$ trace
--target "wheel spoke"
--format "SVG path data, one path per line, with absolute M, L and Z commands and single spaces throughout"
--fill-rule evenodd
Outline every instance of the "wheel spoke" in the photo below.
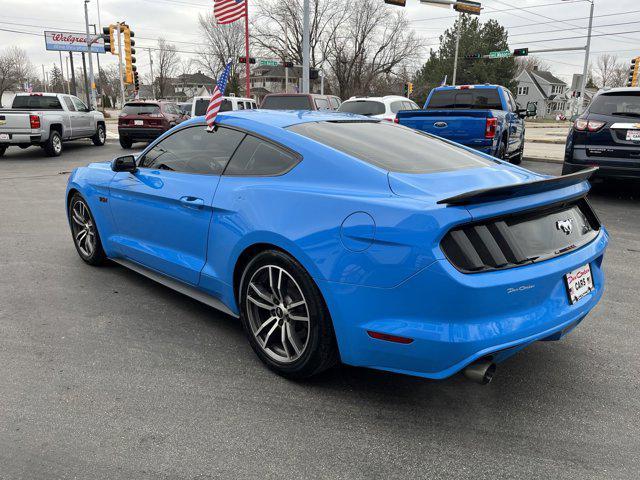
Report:
M 265 328 L 275 320 L 278 318 L 274 316 L 271 316 L 263 323 L 262 324 L 255 333 L 256 336 L 260 335 Z
M 287 358 L 291 360 L 291 355 L 287 346 L 288 323 L 284 323 L 280 328 L 281 328 L 281 341 Z
M 284 302 L 284 297 L 282 294 L 281 288 L 282 276 L 282 269 L 278 269 L 278 275 L 276 291 L 276 296 L 279 298 L 280 302 Z
M 269 331 L 265 337 L 263 345 L 263 347 L 266 347 L 272 334 L 276 330 L 278 326 L 278 322 L 275 322 L 272 327 Z
M 300 355 L 301 351 L 296 342 L 296 341 L 293 336 L 291 329 L 291 325 L 288 323 L 286 324 L 285 325 L 286 329 L 286 333 L 290 344 L 291 344 L 294 349 L 296 356 Z
M 295 302 L 288 305 L 287 308 L 289 310 L 293 309 L 302 305 L 306 305 L 306 303 L 304 300 L 300 300 L 302 301 Z
M 261 291 L 260 290 L 254 283 L 250 283 L 250 287 L 254 290 L 259 297 L 266 302 L 272 306 L 269 308 L 275 308 L 275 304 L 273 304 L 272 299 L 266 294 Z
M 307 317 L 291 315 L 289 315 L 289 317 L 291 320 L 305 322 L 309 322 L 309 318 Z
M 84 223 L 76 211 L 75 210 L 72 214 L 72 220 L 79 225 L 84 227 Z
M 267 310 L 272 310 L 274 305 L 270 305 L 263 303 L 247 294 L 247 300 L 251 302 L 260 308 Z
M 85 229 L 81 229 L 76 235 L 76 239 L 80 244 L 87 234 L 87 230 Z

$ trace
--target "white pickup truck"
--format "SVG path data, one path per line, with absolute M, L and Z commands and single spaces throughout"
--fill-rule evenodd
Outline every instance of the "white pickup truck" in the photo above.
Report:
M 4 154 L 7 148 L 11 146 L 16 146 L 24 149 L 30 146 L 41 146 L 48 156 L 59 156 L 62 151 L 62 145 L 64 141 L 86 138 L 90 138 L 96 146 L 103 146 L 106 140 L 106 126 L 103 114 L 97 111 L 92 111 L 79 99 L 72 95 L 49 93 L 18 93 L 14 99 L 11 109 L 0 109 L 0 157 Z

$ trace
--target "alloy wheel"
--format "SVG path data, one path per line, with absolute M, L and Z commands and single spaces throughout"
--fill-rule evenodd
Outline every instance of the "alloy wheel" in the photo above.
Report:
M 88 207 L 82 200 L 78 200 L 73 205 L 71 213 L 71 220 L 73 237 L 77 247 L 83 256 L 90 257 L 94 253 L 96 246 L 96 239 L 97 235 L 95 225 L 91 217 Z
M 101 143 L 105 143 L 106 139 L 106 133 L 104 127 L 100 126 L 98 128 L 98 136 Z
M 57 135 L 56 134 L 52 140 L 52 143 L 53 149 L 56 154 L 60 153 L 62 149 L 62 143 L 61 138 Z
M 301 288 L 291 275 L 284 268 L 274 265 L 265 265 L 256 271 L 247 284 L 246 299 L 246 309 L 252 332 L 260 348 L 273 360 L 283 363 L 291 363 L 298 360 L 308 346 L 310 334 L 310 317 L 308 305 Z

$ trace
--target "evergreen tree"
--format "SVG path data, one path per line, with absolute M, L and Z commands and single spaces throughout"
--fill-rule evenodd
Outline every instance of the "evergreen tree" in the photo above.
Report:
M 446 75 L 448 84 L 451 84 L 453 71 L 456 40 L 456 29 L 460 26 L 460 38 L 457 77 L 456 84 L 478 84 L 489 83 L 502 85 L 513 90 L 515 87 L 516 63 L 513 57 L 501 59 L 469 59 L 464 56 L 478 54 L 485 55 L 492 51 L 498 51 L 509 50 L 506 30 L 496 21 L 492 19 L 483 24 L 475 17 L 468 15 L 462 15 L 455 23 L 452 29 L 447 29 L 440 39 L 440 45 L 437 51 L 431 50 L 429 59 L 416 74 L 415 85 L 415 99 L 420 103 L 424 103 L 431 89 L 440 86 Z
M 50 91 L 57 93 L 65 93 L 65 84 L 61 70 L 55 63 L 49 75 Z

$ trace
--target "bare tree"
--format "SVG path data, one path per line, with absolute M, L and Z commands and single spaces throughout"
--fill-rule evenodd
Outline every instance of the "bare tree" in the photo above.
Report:
M 218 25 L 212 13 L 204 15 L 199 15 L 199 28 L 205 39 L 205 43 L 201 50 L 201 53 L 194 59 L 194 63 L 206 73 L 213 78 L 217 78 L 224 68 L 229 59 L 236 59 L 240 56 L 244 56 L 244 26 L 242 22 L 237 22 L 227 25 Z M 238 74 L 234 72 L 234 74 L 230 79 L 230 84 L 236 79 Z
M 516 60 L 516 76 L 518 76 L 524 71 L 530 71 L 536 69 L 546 71 L 550 69 L 549 64 L 539 57 L 535 56 L 527 56 L 525 57 L 517 57 Z
M 165 39 L 159 38 L 154 61 L 154 73 L 156 74 L 155 81 L 157 98 L 163 98 L 171 93 L 171 81 L 176 75 L 180 68 L 180 58 L 174 45 L 167 43 Z
M 326 60 L 332 71 L 332 75 L 335 79 L 337 92 L 344 99 L 356 94 L 370 94 L 375 81 L 381 76 L 392 74 L 397 70 L 407 66 L 414 60 L 420 48 L 419 41 L 404 15 L 399 12 L 392 12 L 375 0 L 364 0 L 340 6 L 348 9 L 348 15 L 337 28 L 336 34 L 329 36 Z
M 594 83 L 600 88 L 609 87 L 620 87 L 625 85 L 626 75 L 626 70 L 623 64 L 618 61 L 618 56 L 604 53 L 597 58 L 593 74 Z
M 21 88 L 22 84 L 34 75 L 33 70 L 33 66 L 29 60 L 26 51 L 16 46 L 12 46 L 0 53 L 0 107 L 2 107 L 2 96 L 5 91 L 16 88 Z
M 100 70 L 102 81 L 102 92 L 105 99 L 104 106 L 113 107 L 117 104 L 117 101 L 120 96 L 120 79 L 118 65 L 110 65 Z

